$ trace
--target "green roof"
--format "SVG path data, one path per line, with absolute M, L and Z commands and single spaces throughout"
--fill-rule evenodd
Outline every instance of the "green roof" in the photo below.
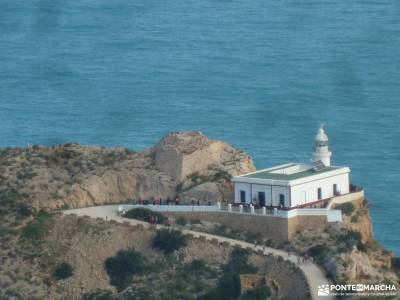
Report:
M 340 167 L 334 167 L 330 166 L 332 167 L 327 167 L 322 170 L 318 171 L 313 170 L 312 168 L 310 169 L 295 173 L 291 174 L 284 174 L 270 173 L 277 170 L 282 169 L 282 168 L 269 169 L 269 170 L 262 171 L 251 174 L 240 176 L 242 177 L 258 179 L 263 179 L 278 180 L 289 181 L 302 178 L 311 176 L 328 172 L 334 170 L 340 169 Z

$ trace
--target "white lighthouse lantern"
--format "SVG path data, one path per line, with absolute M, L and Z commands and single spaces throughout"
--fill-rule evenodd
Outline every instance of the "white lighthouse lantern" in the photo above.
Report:
M 321 126 L 315 138 L 314 150 L 312 159 L 314 163 L 318 163 L 316 162 L 320 161 L 326 166 L 330 166 L 331 164 L 331 157 L 332 153 L 329 151 L 329 147 L 328 138 L 324 130 L 323 126 Z

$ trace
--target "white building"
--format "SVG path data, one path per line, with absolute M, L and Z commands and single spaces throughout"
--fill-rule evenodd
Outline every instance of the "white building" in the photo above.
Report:
M 315 142 L 312 165 L 291 163 L 277 166 L 238 176 L 233 177 L 235 196 L 234 203 L 248 204 L 252 203 L 261 206 L 284 208 L 287 209 L 296 207 L 317 205 L 325 200 L 341 194 L 345 194 L 349 193 L 350 187 L 350 169 L 347 167 L 331 166 L 330 160 L 332 154 L 329 150 L 328 143 L 328 138 L 321 126 L 315 138 Z

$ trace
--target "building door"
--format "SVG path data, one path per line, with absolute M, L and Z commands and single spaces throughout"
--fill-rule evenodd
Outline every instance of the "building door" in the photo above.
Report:
M 318 200 L 321 200 L 322 198 L 322 188 L 318 188 Z
M 263 207 L 264 205 L 265 207 L 265 192 L 258 192 L 258 202 L 259 206 Z
M 240 192 L 240 199 L 241 203 L 245 203 L 246 201 L 246 192 L 242 190 Z
M 284 194 L 280 194 L 279 197 L 279 205 L 283 207 L 285 206 L 285 196 Z
M 337 186 L 337 184 L 333 184 L 333 194 L 334 196 L 337 195 L 338 191 Z

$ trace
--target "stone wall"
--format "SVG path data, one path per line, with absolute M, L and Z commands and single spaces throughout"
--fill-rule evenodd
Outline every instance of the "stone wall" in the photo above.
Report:
M 288 222 L 288 238 L 289 240 L 293 238 L 298 233 L 304 230 L 310 230 L 318 228 L 324 228 L 328 225 L 327 218 L 324 216 L 297 216 L 287 220 Z
M 337 196 L 333 198 L 331 198 L 331 200 L 328 206 L 329 210 L 332 207 L 336 206 L 334 205 L 342 204 L 347 202 L 358 201 L 363 200 L 365 197 L 364 190 L 360 190 L 362 191 L 348 193 L 348 194 Z
M 238 214 L 223 212 L 165 212 L 162 214 L 172 217 L 182 216 L 189 220 L 192 219 L 201 220 L 216 223 L 218 223 L 234 230 L 242 230 L 254 233 L 259 233 L 264 237 L 271 240 L 283 241 L 292 239 L 297 232 L 307 229 L 313 229 L 317 227 L 324 227 L 328 224 L 326 216 L 298 216 L 288 219 L 281 218 L 270 216 L 262 216 L 243 214 Z
M 244 230 L 250 232 L 262 234 L 265 238 L 282 241 L 288 239 L 288 220 L 271 216 L 262 216 L 242 214 L 236 214 L 224 212 L 164 212 L 163 214 L 173 217 L 182 216 L 189 220 L 193 219 L 211 222 L 218 223 L 234 230 Z
M 246 291 L 255 289 L 260 288 L 266 286 L 266 280 L 265 276 L 256 274 L 240 274 L 240 278 L 241 294 L 244 294 Z

